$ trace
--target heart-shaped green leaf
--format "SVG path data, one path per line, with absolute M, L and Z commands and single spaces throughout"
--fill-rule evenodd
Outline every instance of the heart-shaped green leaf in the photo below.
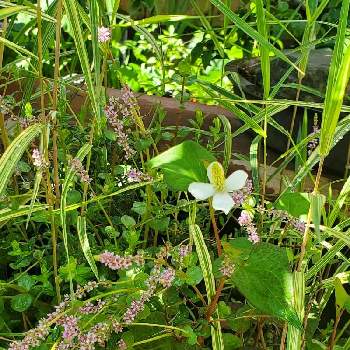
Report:
M 217 159 L 206 149 L 194 141 L 185 141 L 171 148 L 152 159 L 147 164 L 152 168 L 159 168 L 163 170 L 164 174 L 164 179 L 170 189 L 177 191 L 183 191 L 187 190 L 190 183 L 195 182 L 208 182 L 206 171 L 206 166 Z
M 295 327 L 301 329 L 302 325 L 291 303 L 293 296 L 293 288 L 292 275 L 289 269 L 289 264 L 287 254 L 285 249 L 266 243 L 260 243 L 253 246 L 248 258 L 236 265 L 235 271 L 231 278 L 232 281 L 251 304 L 259 310 L 266 314 L 277 317 L 286 321 Z

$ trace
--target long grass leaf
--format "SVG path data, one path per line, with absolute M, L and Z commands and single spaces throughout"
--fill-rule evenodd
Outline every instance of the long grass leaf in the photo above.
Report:
M 86 259 L 97 279 L 99 279 L 97 266 L 96 265 L 90 246 L 87 233 L 86 224 L 86 217 L 84 216 L 78 216 L 77 221 L 77 231 L 82 250 Z
M 224 138 L 225 142 L 224 153 L 224 157 L 223 166 L 226 172 L 227 172 L 230 160 L 231 160 L 232 152 L 232 139 L 231 124 L 229 120 L 223 115 L 219 115 L 219 117 L 223 125 L 224 131 Z
M 207 293 L 208 305 L 209 305 L 216 292 L 212 264 L 207 246 L 206 246 L 203 235 L 198 225 L 195 224 L 195 205 L 190 213 L 189 224 L 189 230 L 195 244 L 196 250 L 203 275 L 204 280 Z M 211 325 L 212 345 L 212 350 L 223 350 L 224 348 L 220 322 L 215 322 L 215 325 Z M 214 315 L 219 318 L 218 310 Z
M 63 0 L 64 5 L 67 16 L 72 28 L 73 36 L 77 52 L 86 83 L 89 99 L 90 99 L 94 115 L 97 119 L 99 127 L 101 122 L 100 117 L 101 115 L 99 106 L 94 89 L 94 87 L 87 50 L 86 49 L 82 31 L 80 17 L 78 13 L 77 4 L 75 0 Z
M 262 138 L 260 135 L 257 135 L 252 142 L 250 148 L 250 164 L 252 171 L 252 175 L 254 191 L 256 193 L 260 193 L 259 169 L 258 158 L 258 152 L 259 144 Z
M 339 23 L 336 38 L 335 46 L 330 66 L 326 92 L 325 105 L 323 112 L 322 119 L 320 142 L 320 153 L 322 157 L 326 157 L 330 151 L 333 138 L 339 118 L 345 92 L 350 72 L 350 46 L 346 39 L 347 26 L 350 0 L 344 0 L 341 7 Z
M 4 153 L 0 159 L 0 196 L 5 190 L 8 182 L 18 162 L 21 158 L 23 154 L 33 140 L 41 133 L 43 128 L 42 124 L 35 124 L 30 126 L 14 139 Z
M 347 180 L 343 186 L 341 191 L 338 196 L 334 204 L 331 212 L 328 217 L 328 224 L 331 228 L 332 227 L 340 212 L 340 211 L 345 203 L 346 200 L 350 193 L 350 175 Z
M 62 188 L 60 207 L 60 213 L 62 229 L 63 240 L 66 254 L 67 264 L 69 265 L 70 260 L 68 242 L 68 234 L 66 220 L 66 204 L 68 192 L 73 183 L 74 175 L 75 177 L 76 171 L 70 166 L 67 171 L 65 179 Z M 77 152 L 76 158 L 82 161 L 87 155 L 91 149 L 91 144 L 86 144 Z M 70 285 L 71 293 L 73 293 L 72 277 L 70 272 L 69 279 L 70 277 Z

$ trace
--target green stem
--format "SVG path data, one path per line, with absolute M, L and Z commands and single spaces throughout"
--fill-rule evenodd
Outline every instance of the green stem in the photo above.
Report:
M 209 206 L 210 216 L 213 228 L 215 238 L 217 247 L 218 256 L 221 256 L 222 254 L 222 247 L 218 229 L 215 217 L 214 207 L 213 209 L 211 200 L 209 200 Z

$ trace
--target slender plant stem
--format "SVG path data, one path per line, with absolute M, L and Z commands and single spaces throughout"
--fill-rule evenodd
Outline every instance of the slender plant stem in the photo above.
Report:
M 213 209 L 211 200 L 209 200 L 209 206 L 210 216 L 213 228 L 215 238 L 217 247 L 218 256 L 221 256 L 222 254 L 222 247 L 218 229 L 215 217 L 215 214 L 214 209 Z
M 40 87 L 40 106 L 41 114 L 40 118 L 43 124 L 43 147 L 44 157 L 47 163 L 49 159 L 48 154 L 49 143 L 48 140 L 48 133 L 46 129 L 46 125 L 48 124 L 48 120 L 45 114 L 45 96 L 43 74 L 43 62 L 42 39 L 42 17 L 41 0 L 37 0 L 37 14 L 38 36 L 38 71 Z M 50 178 L 50 173 L 48 167 L 45 169 L 46 187 L 46 197 L 49 208 L 50 218 L 51 234 L 53 253 L 53 260 L 55 280 L 56 296 L 59 303 L 61 299 L 58 275 L 57 250 L 57 241 L 56 228 L 55 217 L 53 213 L 53 205 L 54 207 L 52 188 Z
M 219 285 L 214 296 L 214 297 L 211 302 L 207 309 L 206 316 L 206 318 L 209 322 L 213 313 L 214 313 L 218 303 L 218 301 L 221 295 L 222 291 L 223 290 L 226 278 L 224 277 L 223 276 L 220 280 Z
M 286 321 L 283 327 L 281 338 L 280 346 L 280 350 L 285 350 L 285 345 L 287 334 L 288 327 L 288 323 Z
M 333 350 L 333 349 L 336 344 L 336 340 L 337 328 L 342 315 L 344 311 L 345 310 L 342 310 L 338 313 L 337 313 L 333 328 L 333 330 L 329 340 L 329 344 L 327 348 L 327 350 Z

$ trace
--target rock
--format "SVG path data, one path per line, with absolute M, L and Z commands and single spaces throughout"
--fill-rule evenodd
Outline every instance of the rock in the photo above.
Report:
M 306 73 L 301 84 L 314 92 L 309 92 L 302 91 L 299 98 L 300 101 L 311 102 L 323 102 L 327 84 L 328 72 L 332 55 L 332 50 L 328 48 L 311 50 Z M 226 65 L 226 72 L 236 72 L 240 80 L 240 88 L 235 89 L 236 92 L 242 90 L 248 99 L 257 99 L 259 100 L 263 98 L 263 82 L 260 63 L 260 58 L 253 58 L 234 61 Z M 350 136 L 348 133 L 332 151 L 326 160 L 325 167 L 332 173 L 338 175 L 344 175 L 350 141 Z M 296 100 L 296 95 L 298 80 L 297 70 L 293 70 L 286 80 L 285 84 L 290 87 L 282 87 L 276 97 L 279 99 Z M 278 152 L 282 153 L 286 151 L 287 143 L 287 138 L 275 129 L 269 126 L 268 133 L 268 144 L 270 148 Z M 282 77 L 290 67 L 288 63 L 276 57 L 271 57 L 271 86 L 273 87 Z M 274 116 L 274 119 L 287 130 L 290 130 L 291 121 L 293 113 L 293 106 Z M 315 109 L 308 109 L 308 130 L 311 134 L 314 121 L 314 117 L 317 113 L 319 127 L 321 124 L 322 111 Z M 295 141 L 304 112 L 304 108 L 298 108 L 293 135 Z M 296 63 L 300 56 L 300 52 L 286 51 L 286 54 L 292 62 Z M 347 93 L 344 101 L 345 105 L 349 100 L 350 85 L 348 83 Z M 295 88 L 291 88 L 289 84 L 294 84 Z M 232 80 L 235 87 L 236 85 L 233 78 Z
M 316 90 L 317 94 L 324 95 L 326 91 L 328 72 L 332 55 L 332 50 L 328 48 L 310 50 L 310 52 L 306 74 L 301 82 L 303 86 Z M 261 99 L 263 90 L 263 82 L 260 63 L 260 58 L 252 58 L 233 61 L 226 65 L 226 72 L 237 72 L 240 78 L 240 82 L 242 90 L 253 98 Z M 271 87 L 279 82 L 282 77 L 290 67 L 288 63 L 274 56 L 271 60 Z M 294 101 L 296 97 L 296 88 L 282 87 L 277 97 Z M 301 92 L 300 100 L 312 102 L 320 102 L 324 99 L 322 97 L 308 92 Z M 286 80 L 284 84 L 298 84 L 298 75 L 296 70 L 293 70 Z M 286 55 L 292 62 L 297 63 L 300 56 L 300 52 L 286 51 Z

